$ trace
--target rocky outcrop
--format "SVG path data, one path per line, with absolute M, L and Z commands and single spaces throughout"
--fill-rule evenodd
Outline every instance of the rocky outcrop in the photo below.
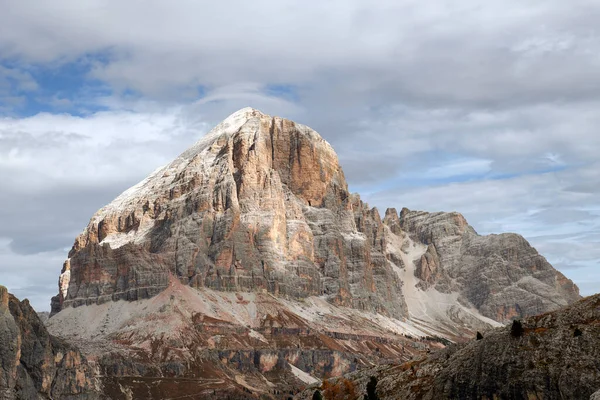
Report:
M 535 315 L 568 305 L 580 298 L 578 290 L 573 282 L 557 271 L 520 235 L 510 233 L 497 235 L 480 236 L 466 221 L 463 216 L 457 213 L 429 213 L 402 209 L 399 226 L 415 240 L 427 245 L 427 250 L 418 263 L 415 273 L 420 280 L 422 288 L 433 287 L 441 292 L 456 292 L 461 294 L 460 301 L 466 304 L 471 304 L 485 316 L 500 322 L 506 322 L 512 319 Z
M 13 296 L 9 294 L 5 287 L 0 286 L 0 357 L 0 400 L 21 399 L 101 399 L 95 376 L 95 371 L 77 349 L 50 335 L 27 300 L 20 302 Z
M 486 333 L 482 340 L 474 340 L 467 344 L 453 345 L 423 358 L 404 363 L 381 366 L 347 375 L 359 392 L 365 393 L 367 384 L 373 376 L 377 380 L 376 391 L 379 399 L 424 399 L 588 399 L 600 386 L 599 362 L 600 353 L 600 295 L 594 295 L 561 310 L 525 319 L 515 328 L 512 324 Z M 314 387 L 296 397 L 300 399 L 310 399 L 314 391 Z

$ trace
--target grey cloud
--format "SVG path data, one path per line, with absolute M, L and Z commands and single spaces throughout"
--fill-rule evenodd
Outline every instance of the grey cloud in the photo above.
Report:
M 60 148 L 65 148 L 74 141 L 90 139 L 87 136 L 74 133 L 69 133 L 53 131 L 46 132 L 42 137 L 37 137 L 29 132 L 17 131 L 13 131 L 5 128 L 0 130 L 0 152 L 7 154 L 12 150 L 21 148 L 36 149 L 46 149 L 51 147 Z
M 579 283 L 580 291 L 582 295 L 587 296 L 600 292 L 600 281 L 598 281 L 592 278 L 581 282 Z
M 72 60 L 90 53 L 108 51 L 109 56 L 95 67 L 93 75 L 120 88 L 132 88 L 153 96 L 165 94 L 172 98 L 187 88 L 199 85 L 215 88 L 235 82 L 294 83 L 304 87 L 318 82 L 338 94 L 338 101 L 348 95 L 368 99 L 369 104 L 405 101 L 430 107 L 451 104 L 499 106 L 554 100 L 577 100 L 595 98 L 600 91 L 596 55 L 599 47 L 598 24 L 600 5 L 582 0 L 566 3 L 558 0 L 526 4 L 516 1 L 497 1 L 481 3 L 470 0 L 448 3 L 386 2 L 368 6 L 356 1 L 305 4 L 293 1 L 232 2 L 205 4 L 187 1 L 166 9 L 159 1 L 146 3 L 142 15 L 133 4 L 109 1 L 100 9 L 87 3 L 62 0 L 46 6 L 25 1 L 12 5 L 13 12 L 0 20 L 3 53 L 13 58 L 35 62 Z M 198 23 L 198 15 L 211 15 Z M 106 29 L 105 21 L 111 21 L 111 29 Z
M 599 274 L 592 266 L 597 257 L 599 209 L 600 155 L 600 73 L 597 56 L 600 52 L 600 4 L 584 0 L 532 2 L 464 0 L 453 2 L 386 1 L 371 5 L 351 0 L 305 4 L 297 1 L 218 2 L 208 5 L 186 0 L 175 6 L 157 1 L 145 2 L 143 14 L 133 2 L 105 1 L 101 8 L 88 2 L 61 0 L 46 4 L 25 0 L 10 5 L 12 14 L 0 13 L 0 54 L 12 60 L 25 82 L 28 65 L 52 68 L 83 58 L 91 67 L 90 78 L 99 79 L 116 90 L 113 96 L 90 93 L 74 102 L 83 109 L 99 105 L 110 110 L 79 117 L 49 114 L 0 120 L 0 202 L 1 236 L 10 241 L 0 263 L 48 265 L 38 257 L 44 251 L 58 251 L 49 285 L 53 288 L 64 251 L 95 210 L 128 186 L 177 155 L 235 109 L 250 106 L 309 125 L 321 133 L 336 149 L 352 190 L 360 190 L 364 199 L 383 210 L 387 207 L 461 211 L 480 232 L 520 231 L 579 283 Z M 291 97 L 266 91 L 271 84 L 290 85 Z M 198 87 L 203 87 L 204 97 L 198 100 Z M 2 271 L 4 276 L 16 277 L 14 272 Z M 140 96 L 128 96 L 129 88 Z
M 547 208 L 535 214 L 536 219 L 540 220 L 540 223 L 553 224 L 569 223 L 581 221 L 589 221 L 595 218 L 594 214 L 584 210 L 572 209 L 565 208 L 564 205 L 560 207 Z
M 57 182 L 57 186 L 39 190 L 34 193 L 25 193 L 17 189 L 4 188 L 0 196 L 0 237 L 12 239 L 8 247 L 17 254 L 32 254 L 70 247 L 73 243 L 75 237 L 86 225 L 92 215 L 100 208 L 136 181 L 126 181 L 116 182 L 110 185 L 94 185 L 93 181 L 86 186 L 75 186 Z M 4 176 L 7 172 L 0 170 L 0 176 Z
M 16 295 L 22 300 L 28 297 L 35 309 L 39 311 L 48 311 L 50 307 L 50 298 L 58 292 L 58 278 L 65 256 L 63 251 L 46 252 L 32 255 L 21 255 L 13 253 L 7 248 L 6 242 L 0 242 L 0 283 L 8 288 L 10 292 Z

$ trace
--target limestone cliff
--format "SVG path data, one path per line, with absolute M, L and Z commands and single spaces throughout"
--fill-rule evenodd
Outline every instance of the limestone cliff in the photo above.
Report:
M 332 303 L 401 317 L 407 315 L 400 282 L 385 260 L 382 224 L 376 211 L 366 210 L 360 200 L 352 201 L 336 155 L 331 146 L 310 128 L 281 118 L 267 116 L 253 109 L 243 109 L 228 118 L 175 160 L 120 196 L 94 216 L 85 230 L 76 240 L 62 271 L 59 294 L 53 301 L 54 314 L 65 307 L 119 300 L 134 300 L 152 297 L 165 289 L 171 275 L 192 287 L 231 291 L 265 291 L 275 295 L 296 298 L 325 295 Z
M 576 287 L 549 264 L 518 235 L 478 236 L 460 214 L 386 210 L 384 218 L 355 194 L 350 194 L 335 152 L 315 131 L 297 123 L 248 108 L 234 113 L 171 163 L 156 171 L 97 212 L 75 242 L 59 278 L 59 293 L 53 300 L 48 330 L 81 345 L 84 352 L 99 365 L 105 390 L 115 399 L 144 396 L 160 397 L 177 387 L 179 396 L 227 395 L 236 397 L 283 398 L 309 382 L 392 360 L 404 360 L 492 328 L 515 317 L 549 311 L 579 298 Z

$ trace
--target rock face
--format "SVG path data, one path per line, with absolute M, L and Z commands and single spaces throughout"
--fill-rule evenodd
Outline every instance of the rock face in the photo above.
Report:
M 422 359 L 402 364 L 382 366 L 352 374 L 347 377 L 359 388 L 357 392 L 366 391 L 366 383 L 374 376 L 377 380 L 377 394 L 379 399 L 519 399 L 596 399 L 598 394 L 591 395 L 600 388 L 600 376 L 598 362 L 600 355 L 600 295 L 594 295 L 561 310 L 528 318 L 522 321 L 521 329 L 514 329 L 511 325 L 488 332 L 483 339 L 460 345 L 453 345 Z M 311 398 L 314 388 L 299 395 L 299 399 Z
M 0 400 L 21 399 L 43 399 L 47 398 L 60 399 L 101 399 L 95 372 L 77 349 L 50 335 L 27 300 L 20 302 L 13 296 L 9 294 L 5 287 L 0 286 L 0 357 Z
M 557 271 L 520 235 L 510 233 L 497 235 L 480 236 L 467 223 L 463 216 L 457 213 L 428 213 L 402 209 L 399 226 L 415 240 L 427 245 L 427 250 L 418 263 L 415 272 L 420 279 L 422 288 L 433 287 L 442 292 L 457 292 L 461 294 L 459 300 L 473 305 L 485 316 L 500 322 L 507 322 L 512 319 L 535 315 L 567 305 L 580 298 L 577 287 L 572 282 Z
M 295 390 L 312 379 L 338 375 L 388 360 L 401 360 L 488 329 L 514 318 L 548 311 L 579 299 L 576 286 L 553 268 L 519 235 L 480 236 L 456 213 L 431 214 L 388 209 L 383 217 L 354 194 L 350 194 L 336 155 L 331 146 L 309 127 L 246 108 L 230 116 L 184 153 L 97 212 L 77 239 L 63 267 L 48 326 L 52 333 L 80 342 L 86 354 L 98 362 L 106 390 L 115 398 L 161 396 L 176 384 L 163 378 L 188 379 L 200 386 L 186 385 L 193 393 L 251 393 L 272 396 Z M 161 377 L 161 384 L 151 385 L 125 376 Z
M 76 240 L 63 269 L 60 281 L 60 292 L 53 302 L 53 313 L 66 307 L 120 300 L 136 300 L 154 296 L 166 288 L 171 275 L 192 287 L 231 291 L 266 291 L 275 295 L 297 298 L 326 295 L 332 303 L 399 317 L 407 315 L 400 282 L 387 263 L 384 253 L 383 227 L 377 211 L 366 209 L 358 198 L 351 199 L 335 152 L 316 132 L 307 127 L 284 119 L 270 117 L 252 109 L 243 109 L 228 118 L 173 162 L 124 193 L 94 216 L 85 230 Z

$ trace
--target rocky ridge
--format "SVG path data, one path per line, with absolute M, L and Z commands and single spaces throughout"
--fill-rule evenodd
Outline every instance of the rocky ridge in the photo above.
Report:
M 427 249 L 417 264 L 415 273 L 420 279 L 420 287 L 424 289 L 432 287 L 443 293 L 454 292 L 460 293 L 460 301 L 474 306 L 483 315 L 496 321 L 507 322 L 514 319 L 538 314 L 566 306 L 580 298 L 578 290 L 573 282 L 557 271 L 520 235 L 512 233 L 482 236 L 477 234 L 460 213 L 430 213 L 403 209 L 400 216 L 399 227 L 416 241 L 426 245 Z
M 600 379 L 600 295 L 594 295 L 565 308 L 525 319 L 519 323 L 496 329 L 485 334 L 482 339 L 463 344 L 455 344 L 423 358 L 404 363 L 398 363 L 366 369 L 346 376 L 356 389 L 356 393 L 364 393 L 368 382 L 375 378 L 378 398 L 382 400 L 391 399 L 553 399 L 597 399 Z M 296 399 L 310 399 L 317 388 L 316 384 L 299 395 Z
M 339 375 L 388 360 L 405 360 L 451 341 L 457 342 L 514 318 L 548 311 L 579 299 L 578 289 L 518 235 L 479 236 L 460 214 L 386 210 L 384 219 L 357 196 L 350 194 L 335 152 L 316 132 L 305 126 L 247 108 L 234 113 L 173 162 L 157 171 L 97 212 L 71 249 L 59 279 L 59 293 L 53 300 L 49 331 L 79 342 L 87 355 L 100 365 L 105 385 L 116 398 L 125 398 L 130 391 L 158 396 L 178 379 L 189 379 L 196 389 L 279 397 L 282 390 L 293 391 L 313 379 Z M 129 376 L 160 377 L 159 384 L 140 383 Z
M 0 400 L 26 399 L 70 399 L 84 400 L 103 399 L 94 367 L 90 365 L 76 348 L 49 334 L 27 300 L 21 302 L 9 293 L 5 287 L 0 286 L 0 353 Z

